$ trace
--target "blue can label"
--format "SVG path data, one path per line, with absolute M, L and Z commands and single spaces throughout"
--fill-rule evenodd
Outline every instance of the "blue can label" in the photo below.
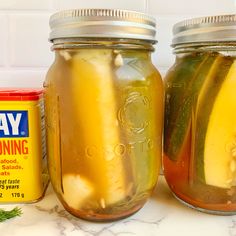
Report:
M 0 138 L 19 137 L 29 137 L 28 120 L 28 111 L 0 111 Z

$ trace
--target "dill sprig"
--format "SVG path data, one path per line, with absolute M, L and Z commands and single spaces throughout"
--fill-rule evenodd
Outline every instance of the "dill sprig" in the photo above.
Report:
M 9 219 L 13 218 L 17 216 L 21 216 L 22 212 L 20 208 L 19 207 L 15 207 L 15 208 L 9 211 L 8 211 L 1 209 L 0 210 L 0 222 L 2 222 L 8 219 Z

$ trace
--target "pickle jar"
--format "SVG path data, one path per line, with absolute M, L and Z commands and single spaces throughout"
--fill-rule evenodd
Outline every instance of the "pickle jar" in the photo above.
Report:
M 165 79 L 165 115 L 164 148 L 164 173 L 169 186 L 177 199 L 191 207 L 204 212 L 215 214 L 228 215 L 236 213 L 236 15 L 223 15 L 221 16 L 204 17 L 187 20 L 176 24 L 173 29 L 173 45 L 176 56 L 175 63 L 168 72 Z
M 80 218 L 95 221 L 107 221 L 122 218 L 132 214 L 140 209 L 148 199 L 156 183 L 160 167 L 162 148 L 162 135 L 164 95 L 164 86 L 159 73 L 151 61 L 151 54 L 154 49 L 156 29 L 156 24 L 154 19 L 146 14 L 124 10 L 102 9 L 80 9 L 78 10 L 68 10 L 54 14 L 50 19 L 51 32 L 50 40 L 53 44 L 52 48 L 55 53 L 55 61 L 49 70 L 44 84 L 45 92 L 48 156 L 49 168 L 52 185 L 59 199 L 67 211 Z

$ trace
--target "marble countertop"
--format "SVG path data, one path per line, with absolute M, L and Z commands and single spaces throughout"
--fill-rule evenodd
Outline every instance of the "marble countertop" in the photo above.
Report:
M 179 235 L 183 236 L 187 235 L 196 236 L 204 235 L 221 236 L 236 236 L 236 216 L 217 216 L 205 214 L 191 209 L 181 204 L 174 198 L 169 190 L 163 177 L 160 177 L 158 184 L 151 198 L 141 210 L 132 216 L 123 220 L 110 223 L 93 223 L 78 219 L 71 215 L 65 211 L 53 192 L 51 185 L 47 190 L 46 196 L 39 202 L 32 204 L 17 205 L 22 208 L 23 214 L 22 216 L 0 223 L 0 236 L 131 236 L 135 235 L 142 236 L 160 236 Z M 1 208 L 7 209 L 12 209 L 15 205 L 2 205 Z

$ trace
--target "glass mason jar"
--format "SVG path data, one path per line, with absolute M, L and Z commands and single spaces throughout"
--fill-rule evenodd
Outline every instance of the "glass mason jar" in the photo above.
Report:
M 50 22 L 52 31 L 50 36 L 55 54 L 55 60 L 48 73 L 44 84 L 45 92 L 48 155 L 49 167 L 52 184 L 56 193 L 66 210 L 78 217 L 90 220 L 103 221 L 118 219 L 132 214 L 141 208 L 150 195 L 156 183 L 160 166 L 162 147 L 162 130 L 164 102 L 163 93 L 163 84 L 159 73 L 151 62 L 151 54 L 155 40 L 155 19 L 141 13 L 118 10 L 89 10 L 71 10 L 57 13 L 51 17 Z
M 236 15 L 231 15 L 198 18 L 181 22 L 175 25 L 173 30 L 174 34 L 173 45 L 176 56 L 176 62 L 168 72 L 165 79 L 165 120 L 164 143 L 164 173 L 167 181 L 172 191 L 177 198 L 189 206 L 204 212 L 226 215 L 236 213 L 236 94 Z

